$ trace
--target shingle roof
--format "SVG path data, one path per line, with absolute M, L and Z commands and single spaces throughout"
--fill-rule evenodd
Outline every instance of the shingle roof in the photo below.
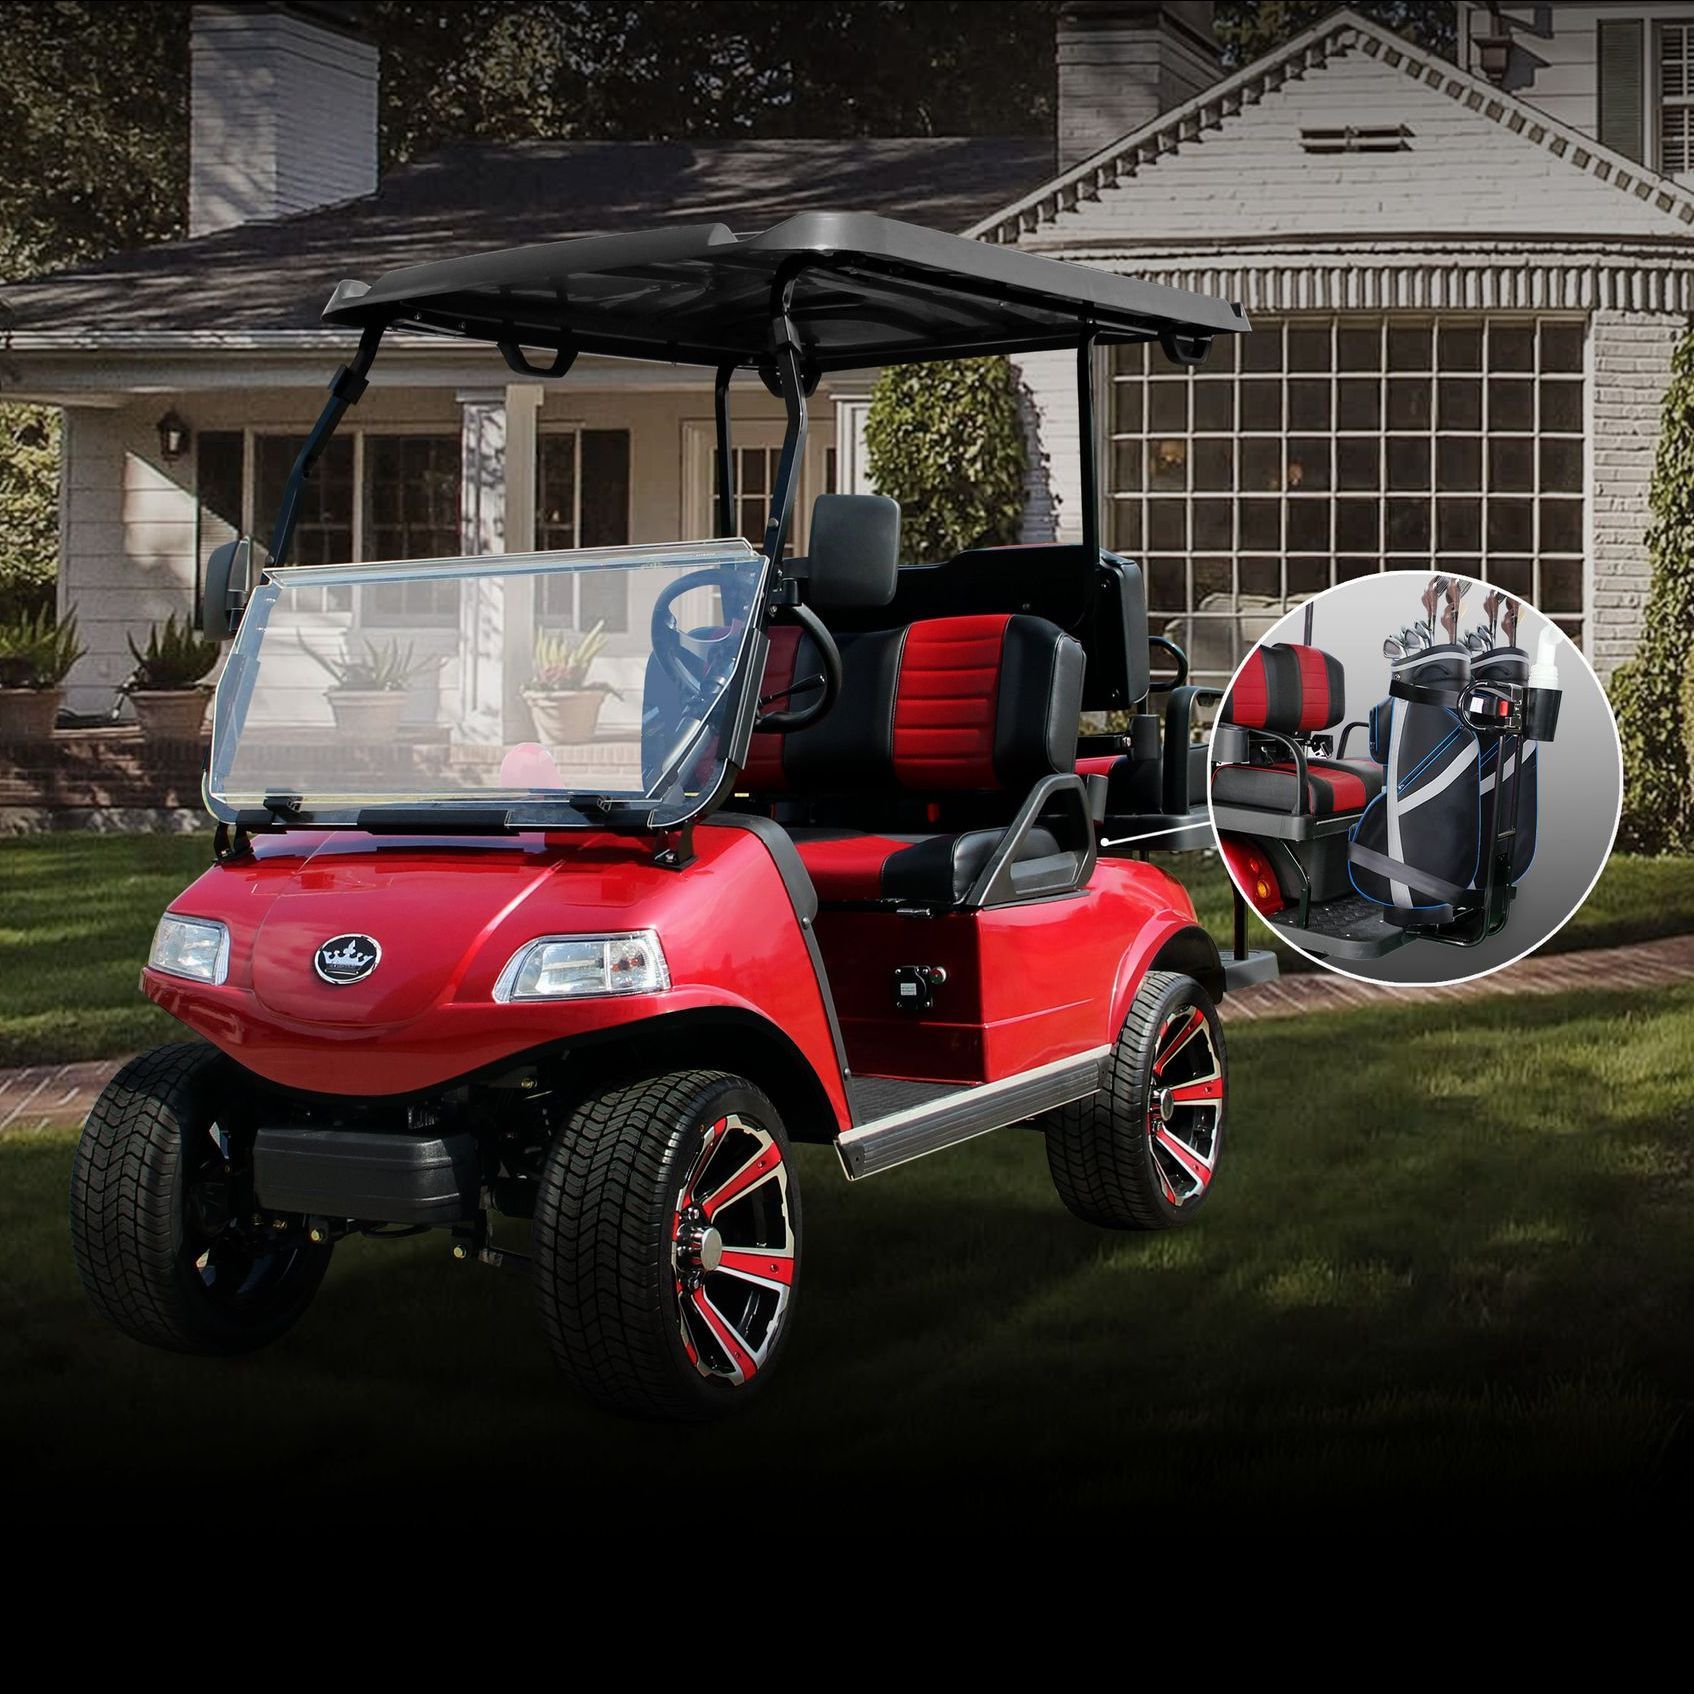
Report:
M 916 137 L 872 140 L 795 140 L 712 143 L 547 142 L 461 145 L 391 174 L 374 195 L 333 207 L 131 252 L 94 266 L 0 287 L 0 331 L 167 334 L 180 331 L 264 332 L 314 330 L 333 285 L 344 276 L 371 276 L 401 266 L 486 250 L 675 223 L 725 222 L 738 231 L 760 230 L 804 210 L 870 211 L 946 230 L 961 230 L 1047 180 L 1053 167 L 1051 138 Z

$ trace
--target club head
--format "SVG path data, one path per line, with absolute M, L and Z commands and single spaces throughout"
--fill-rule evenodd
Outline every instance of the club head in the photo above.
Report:
M 1392 636 L 1384 640 L 1382 649 L 1385 657 L 1392 661 L 1398 660 L 1404 657 L 1406 651 L 1401 643 Z

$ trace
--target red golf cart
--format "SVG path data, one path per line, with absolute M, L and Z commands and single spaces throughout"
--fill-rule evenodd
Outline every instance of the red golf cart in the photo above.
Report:
M 1099 343 L 1157 339 L 1181 363 L 1247 326 L 1239 309 L 1213 299 L 862 215 L 805 215 L 743 240 L 721 225 L 589 239 L 421 266 L 337 287 L 324 316 L 361 336 L 295 466 L 262 570 L 242 540 L 211 561 L 202 622 L 234 643 L 218 690 L 205 797 L 217 821 L 216 862 L 161 919 L 142 986 L 198 1038 L 131 1061 L 90 1114 L 75 1164 L 71 1214 L 78 1267 L 96 1306 L 131 1336 L 166 1348 L 225 1353 L 269 1343 L 300 1318 L 342 1237 L 446 1230 L 456 1257 L 527 1266 L 558 1363 L 596 1401 L 628 1411 L 697 1418 L 738 1406 L 766 1382 L 791 1326 L 803 1237 L 791 1141 L 833 1144 L 851 1180 L 1015 1123 L 1042 1130 L 1058 1195 L 1077 1216 L 1108 1228 L 1169 1229 L 1202 1208 L 1222 1149 L 1227 1075 L 1217 1003 L 1230 985 L 1275 973 L 1272 957 L 1245 949 L 1243 908 L 1227 960 L 1148 850 L 1210 844 L 1195 688 L 1170 644 L 1154 679 L 1140 569 L 1099 546 L 1090 379 Z M 491 341 L 515 372 L 558 379 L 582 351 L 703 366 L 716 371 L 718 539 L 582 551 L 304 568 L 287 562 L 306 479 L 392 328 Z M 1061 347 L 1076 351 L 1083 451 L 1083 544 L 977 550 L 940 562 L 899 564 L 899 509 L 872 494 L 819 497 L 804 558 L 786 556 L 809 397 L 824 372 Z M 752 372 L 783 401 L 788 424 L 761 548 L 735 536 L 729 393 L 735 372 Z M 396 606 L 438 614 L 407 647 L 360 637 Z M 1077 740 L 1084 711 L 1125 713 L 1126 731 Z

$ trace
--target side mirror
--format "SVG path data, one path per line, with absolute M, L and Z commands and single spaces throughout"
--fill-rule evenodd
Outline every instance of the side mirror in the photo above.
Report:
M 199 618 L 201 633 L 219 641 L 227 640 L 238 628 L 250 585 L 252 542 L 247 536 L 214 548 L 207 562 Z

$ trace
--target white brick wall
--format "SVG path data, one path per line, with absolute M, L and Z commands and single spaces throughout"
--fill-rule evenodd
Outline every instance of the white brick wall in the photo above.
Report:
M 1020 380 L 1020 406 L 1024 413 L 1029 455 L 1025 481 L 1026 500 L 1021 537 L 1025 542 L 1079 541 L 1081 536 L 1076 359 L 1074 353 L 1061 351 L 1025 354 L 1011 360 Z
M 1640 631 L 1650 572 L 1644 538 L 1649 519 L 1648 494 L 1671 355 L 1685 326 L 1680 319 L 1659 314 L 1601 311 L 1591 320 L 1590 461 L 1590 656 L 1602 677 L 1632 653 Z

